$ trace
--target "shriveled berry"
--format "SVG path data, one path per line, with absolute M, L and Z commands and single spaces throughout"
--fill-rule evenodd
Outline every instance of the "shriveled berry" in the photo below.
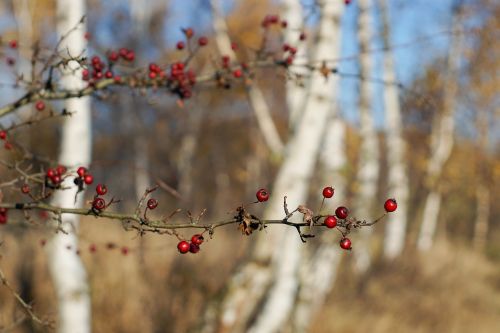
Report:
M 339 218 L 342 219 L 346 219 L 348 217 L 349 213 L 348 209 L 346 207 L 342 206 L 338 207 L 337 208 L 335 211 L 335 215 Z
M 147 207 L 152 210 L 153 209 L 155 209 L 158 205 L 158 201 L 156 199 L 152 198 L 150 198 L 147 202 Z
M 331 215 L 329 216 L 327 216 L 324 221 L 324 225 L 328 228 L 332 228 L 336 227 L 337 223 L 337 220 L 335 216 Z
M 107 193 L 107 189 L 106 185 L 102 184 L 98 184 L 96 187 L 96 193 L 99 195 L 105 195 Z
M 92 184 L 93 182 L 93 176 L 90 174 L 86 174 L 83 179 L 84 183 L 88 185 Z
M 340 247 L 345 250 L 351 250 L 352 248 L 352 243 L 350 239 L 345 237 L 341 239 L 339 245 L 340 243 Z
M 387 199 L 384 205 L 386 212 L 394 212 L 397 208 L 397 203 L 395 199 L 391 198 L 392 199 Z
M 196 244 L 192 243 L 190 243 L 190 247 L 189 251 L 194 254 L 199 252 L 200 250 L 200 246 Z
M 106 204 L 104 199 L 99 197 L 98 197 L 94 199 L 92 203 L 92 208 L 97 211 L 101 211 L 105 208 Z
M 333 187 L 329 186 L 323 189 L 322 193 L 325 199 L 326 198 L 330 198 L 334 195 L 334 191 Z
M 180 241 L 177 245 L 177 248 L 180 253 L 184 254 L 188 252 L 189 252 L 190 248 L 190 243 L 187 243 L 189 242 L 182 240 L 184 241 Z
M 263 202 L 268 200 L 269 198 L 269 192 L 265 189 L 261 189 L 257 191 L 256 196 L 256 197 L 259 202 Z
M 191 243 L 194 244 L 198 245 L 198 246 L 202 244 L 204 240 L 204 237 L 200 234 L 196 234 L 194 235 L 193 235 L 191 239 Z

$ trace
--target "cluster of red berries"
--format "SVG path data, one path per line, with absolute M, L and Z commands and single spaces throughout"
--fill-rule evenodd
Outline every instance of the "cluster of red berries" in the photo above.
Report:
M 120 82 L 122 78 L 118 75 L 114 75 L 112 71 L 112 65 L 122 59 L 128 62 L 134 61 L 135 57 L 135 51 L 125 48 L 121 48 L 117 51 L 110 51 L 107 56 L 109 64 L 107 65 L 100 57 L 96 55 L 91 58 L 91 64 L 92 70 L 88 69 L 84 69 L 82 72 L 82 79 L 92 84 L 99 80 L 104 78 L 109 79 L 114 78 L 115 82 Z
M 196 75 L 191 69 L 187 70 L 183 62 L 175 62 L 170 67 L 170 72 L 168 76 L 169 84 L 171 91 L 175 93 L 182 99 L 189 99 L 192 95 L 192 88 L 196 82 Z
M 5 141 L 4 144 L 4 148 L 8 150 L 12 149 L 12 144 L 8 141 L 7 140 L 7 132 L 4 130 L 0 130 L 0 139 Z
M 66 172 L 67 171 L 66 167 L 65 167 L 61 165 L 56 166 L 58 167 L 53 168 L 49 168 L 46 172 L 46 184 L 54 187 L 58 187 L 62 181 L 63 180 L 63 176 Z
M 0 225 L 6 224 L 7 222 L 7 209 L 2 207 L 1 209 L 0 207 Z
M 349 209 L 343 206 L 340 206 L 336 208 L 334 215 L 329 215 L 324 219 L 323 224 L 328 228 L 335 228 L 337 225 L 337 219 L 346 219 L 349 215 Z M 386 212 L 394 212 L 397 208 L 397 203 L 395 199 L 391 198 L 386 200 L 384 204 L 384 208 Z M 352 247 L 352 243 L 350 239 L 343 236 L 340 242 L 340 247 L 343 249 L 350 250 Z M 330 186 L 323 188 L 322 194 L 324 198 L 332 198 L 334 194 L 334 188 Z
M 82 166 L 77 169 L 77 173 L 78 177 L 77 178 L 76 177 L 74 182 L 78 185 L 84 183 L 87 185 L 91 185 L 93 183 L 93 179 L 94 179 L 92 175 L 85 167 Z
M 92 209 L 96 214 L 102 211 L 106 208 L 106 203 L 104 199 L 105 198 L 99 197 L 104 195 L 108 192 L 106 185 L 102 184 L 98 184 L 96 187 L 96 194 L 92 202 Z
M 267 14 L 269 15 L 266 15 L 261 23 L 261 26 L 264 28 L 268 28 L 273 25 L 277 24 L 281 24 L 282 27 L 287 27 L 287 22 L 285 21 L 280 21 L 279 16 L 277 15 Z
M 189 252 L 194 254 L 199 252 L 200 251 L 200 247 L 204 240 L 204 237 L 200 234 L 196 234 L 191 237 L 191 241 L 189 242 L 185 240 L 180 241 L 177 245 L 177 247 L 178 251 L 182 254 Z
M 149 71 L 148 76 L 150 79 L 163 78 L 165 77 L 165 73 L 158 65 L 154 63 L 150 63 L 148 67 Z

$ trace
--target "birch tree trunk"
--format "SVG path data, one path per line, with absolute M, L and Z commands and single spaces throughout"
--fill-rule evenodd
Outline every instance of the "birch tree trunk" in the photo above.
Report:
M 325 230 L 320 236 L 318 250 L 307 253 L 299 269 L 300 286 L 293 314 L 291 318 L 293 331 L 297 333 L 308 332 L 313 318 L 325 301 L 326 297 L 334 285 L 338 266 L 342 257 L 342 253 L 339 249 L 338 242 L 338 234 Z M 344 174 L 347 163 L 345 151 L 345 136 L 346 132 L 345 123 L 339 116 L 336 103 L 333 99 L 332 112 L 328 121 L 322 150 L 320 157 L 323 184 L 333 186 L 335 190 L 334 198 L 325 202 L 325 209 L 330 212 L 334 210 L 334 204 L 342 203 L 346 200 L 345 193 L 347 182 Z
M 304 20 L 302 6 L 299 0 L 283 0 L 282 4 L 283 8 L 283 17 L 287 23 L 287 27 L 284 31 L 284 42 L 292 46 L 298 46 L 294 62 L 298 66 L 293 69 L 293 74 L 292 79 L 286 82 L 286 95 L 289 114 L 289 129 L 293 132 L 301 117 L 308 92 L 309 81 L 307 78 L 309 73 L 307 69 L 304 65 L 308 63 L 308 56 L 306 42 L 300 40 L 300 35 L 304 30 Z
M 451 39 L 447 62 L 448 62 L 447 78 L 444 90 L 444 95 L 443 110 L 441 114 L 437 113 L 436 118 L 431 135 L 431 154 L 427 169 L 427 183 L 429 187 L 429 193 L 426 200 L 423 215 L 421 227 L 417 243 L 417 247 L 419 251 L 424 251 L 429 250 L 432 246 L 438 219 L 442 198 L 438 188 L 438 182 L 443 170 L 445 164 L 448 160 L 451 154 L 454 142 L 455 111 L 458 87 L 458 72 L 460 61 L 462 39 L 462 35 L 459 31 L 460 25 L 460 8 L 456 7 L 453 16 L 452 30 L 453 32 Z
M 283 152 L 284 146 L 270 113 L 269 107 L 262 92 L 255 81 L 251 84 L 247 84 L 246 88 L 249 101 L 251 106 L 255 113 L 260 130 L 264 140 L 272 153 L 278 156 L 281 156 Z M 221 9 L 220 0 L 210 0 L 213 16 L 212 21 L 215 34 L 215 40 L 219 51 L 221 55 L 225 55 L 230 57 L 231 62 L 236 61 L 236 56 L 231 47 L 231 42 L 228 33 L 227 25 L 226 23 Z
M 268 228 L 267 232 L 259 235 L 253 256 L 234 278 L 223 306 L 222 331 L 275 332 L 279 330 L 291 314 L 298 289 L 298 271 L 301 255 L 302 244 L 295 230 L 291 228 L 277 228 Z M 329 113 L 333 93 L 337 81 L 335 77 L 329 77 L 327 81 L 319 72 L 315 71 L 311 73 L 311 93 L 305 104 L 303 116 L 287 146 L 285 159 L 276 179 L 264 218 L 275 218 L 283 215 L 283 197 L 287 195 L 289 207 L 294 208 L 306 202 L 308 186 L 316 161 Z M 317 44 L 313 58 L 314 63 L 320 63 L 323 59 L 335 57 L 339 54 L 340 46 L 338 39 L 339 21 L 344 4 L 320 1 L 321 14 Z M 246 324 L 251 314 L 255 320 L 247 331 Z
M 373 85 L 367 78 L 372 76 L 373 68 L 373 57 L 368 51 L 370 48 L 370 42 L 372 37 L 373 23 L 371 19 L 373 11 L 371 0 L 358 0 L 358 37 L 361 55 L 359 60 L 361 77 L 366 79 L 360 81 L 359 109 L 360 119 L 360 131 L 361 143 L 359 161 L 356 181 L 358 190 L 355 201 L 356 203 L 356 212 L 361 216 L 367 216 L 371 215 L 371 210 L 374 198 L 376 194 L 379 174 L 379 151 L 378 140 L 375 128 L 372 110 L 373 100 Z M 355 254 L 355 267 L 358 272 L 363 273 L 367 270 L 371 262 L 370 246 L 369 242 L 371 237 L 372 228 L 361 228 L 360 233 L 361 239 L 357 242 Z
M 78 235 L 79 220 L 77 215 L 67 214 L 61 214 L 62 227 L 68 234 L 58 232 L 51 240 L 48 247 L 49 267 L 59 305 L 59 314 L 58 331 L 62 333 L 78 333 L 91 331 L 91 305 L 86 271 L 80 257 L 76 253 L 78 246 Z M 72 167 L 89 165 L 91 157 L 91 118 L 89 97 L 65 99 L 64 106 L 68 111 L 75 112 L 71 117 L 66 118 L 62 129 L 61 148 L 59 163 Z M 57 0 L 57 30 L 60 36 L 66 33 L 78 23 L 85 14 L 85 2 L 81 0 Z M 79 194 L 75 203 L 76 188 L 72 181 L 72 177 L 66 177 L 62 186 L 71 187 L 71 190 L 57 191 L 54 196 L 52 204 L 63 207 L 81 207 L 83 203 L 83 193 Z M 61 52 L 65 55 L 77 56 L 83 53 L 86 46 L 84 37 L 85 25 L 80 24 L 78 29 L 70 34 L 61 44 Z M 70 61 L 61 80 L 61 85 L 68 89 L 82 89 L 85 85 L 81 78 L 81 67 L 76 61 Z
M 384 88 L 385 121 L 387 126 L 386 131 L 386 145 L 388 165 L 388 197 L 396 198 L 398 203 L 398 211 L 387 216 L 383 254 L 386 259 L 393 259 L 400 255 L 404 248 L 405 244 L 407 217 L 407 209 L 409 193 L 409 183 L 405 161 L 406 150 L 403 135 L 403 125 L 399 97 L 399 87 L 395 84 L 386 84 Z M 383 58 L 383 75 L 385 82 L 396 82 L 395 66 L 389 43 L 390 36 L 389 27 L 389 20 L 387 0 L 378 0 L 378 4 L 382 22 L 383 29 L 382 34 L 384 49 Z

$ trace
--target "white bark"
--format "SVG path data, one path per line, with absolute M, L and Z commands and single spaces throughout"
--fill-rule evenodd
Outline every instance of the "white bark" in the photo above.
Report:
M 79 223 L 77 215 L 62 214 L 62 226 L 68 233 L 67 235 L 59 232 L 52 238 L 48 247 L 49 267 L 58 301 L 59 311 L 58 331 L 62 333 L 69 332 L 76 333 L 91 332 L 91 308 L 89 290 L 86 271 L 80 257 L 75 253 L 78 246 L 78 239 L 77 234 Z M 90 102 L 88 97 L 67 99 L 64 103 L 66 109 L 75 113 L 70 117 L 66 119 L 63 126 L 59 162 L 64 165 L 73 166 L 88 166 L 91 156 L 91 125 Z M 60 35 L 66 33 L 80 21 L 85 12 L 85 2 L 81 0 L 76 1 L 60 0 L 57 3 L 57 30 Z M 79 194 L 76 205 L 74 201 L 76 190 L 71 177 L 67 177 L 62 186 L 70 186 L 71 190 L 57 191 L 53 199 L 53 205 L 65 207 L 81 207 L 83 203 L 83 194 Z M 79 25 L 80 29 L 70 34 L 60 46 L 65 56 L 67 51 L 72 56 L 80 55 L 85 48 L 84 25 Z M 61 85 L 68 89 L 80 89 L 86 85 L 81 79 L 81 70 L 79 64 L 74 61 L 70 61 L 64 76 L 61 80 Z M 67 250 L 67 246 L 71 246 L 71 250 Z
M 458 86 L 458 70 L 460 61 L 462 34 L 451 34 L 451 43 L 448 55 L 448 70 L 446 83 L 444 89 L 443 113 L 437 113 L 437 118 L 434 124 L 431 135 L 431 154 L 427 169 L 427 177 L 430 190 L 425 204 L 423 218 L 417 244 L 418 251 L 425 251 L 431 249 L 436 228 L 442 199 L 437 187 L 438 180 L 442 174 L 444 166 L 450 157 L 454 142 L 455 111 Z M 452 31 L 459 31 L 460 25 L 460 15 L 455 13 L 453 19 Z
M 304 31 L 304 20 L 302 6 L 299 0 L 283 0 L 282 4 L 283 8 L 283 19 L 287 21 L 287 27 L 284 31 L 284 42 L 291 46 L 298 47 L 294 62 L 293 73 L 297 76 L 297 80 L 288 80 L 286 83 L 286 95 L 289 114 L 289 127 L 293 132 L 302 114 L 307 96 L 309 82 L 307 78 L 309 73 L 307 69 L 304 65 L 308 63 L 307 41 L 299 41 L 300 33 Z
M 386 139 L 388 170 L 388 197 L 396 198 L 398 205 L 398 210 L 387 217 L 386 229 L 383 252 L 386 259 L 393 259 L 400 255 L 404 248 L 405 243 L 407 220 L 407 211 L 409 192 L 409 183 L 405 161 L 406 149 L 402 131 L 403 127 L 400 103 L 399 98 L 399 89 L 396 85 L 390 84 L 384 86 L 385 121 L 387 126 L 386 131 Z M 382 35 L 385 47 L 383 65 L 384 80 L 388 82 L 396 82 L 395 66 L 392 54 L 389 48 L 389 25 L 387 0 L 379 0 L 379 6 L 383 29 Z
M 268 104 L 266 103 L 264 95 L 258 86 L 256 82 L 251 83 L 246 86 L 248 96 L 250 104 L 255 113 L 262 137 L 273 154 L 281 156 L 283 152 L 284 146 L 277 129 L 272 118 Z M 228 33 L 228 29 L 221 10 L 220 0 L 211 0 L 211 2 L 213 17 L 212 21 L 215 34 L 215 40 L 220 54 L 229 56 L 232 61 L 236 60 L 236 56 L 231 47 L 231 42 Z
M 375 129 L 372 109 L 373 101 L 373 84 L 367 80 L 360 80 L 360 86 L 359 103 L 361 147 L 356 181 L 358 190 L 355 201 L 356 211 L 359 216 L 365 217 L 370 215 L 373 202 L 377 189 L 377 185 L 379 174 L 379 150 L 377 134 Z M 374 26 L 371 19 L 373 10 L 371 0 L 357 0 L 359 10 L 358 19 L 358 37 L 361 54 L 360 59 L 360 73 L 363 78 L 372 77 L 373 65 L 373 57 L 370 53 L 365 51 L 370 50 L 370 43 Z M 370 246 L 369 242 L 371 237 L 372 228 L 362 228 L 360 231 L 360 238 L 356 244 L 355 259 L 355 267 L 358 272 L 362 273 L 366 271 L 370 265 L 371 261 Z
M 342 257 L 338 244 L 338 233 L 324 230 L 319 239 L 320 244 L 317 250 L 305 256 L 300 266 L 300 287 L 293 315 L 291 317 L 294 332 L 299 333 L 308 331 L 314 317 L 320 310 L 328 294 L 334 285 L 337 273 L 337 269 Z M 345 151 L 345 135 L 346 131 L 345 124 L 338 116 L 336 110 L 337 106 L 333 105 L 334 109 L 329 119 L 323 147 L 320 157 L 323 185 L 332 185 L 335 189 L 335 198 L 325 201 L 325 211 L 334 211 L 334 203 L 343 203 L 345 199 L 346 180 L 344 174 L 347 161 Z
M 337 82 L 337 77 L 331 76 L 325 83 L 325 78 L 318 72 L 314 70 L 311 74 L 311 93 L 305 104 L 302 118 L 297 125 L 295 133 L 289 143 L 285 160 L 277 176 L 273 189 L 273 197 L 266 211 L 265 218 L 269 218 L 283 215 L 283 207 L 282 198 L 287 194 L 289 206 L 294 208 L 301 204 L 306 203 L 309 182 L 312 175 L 321 144 Z M 290 315 L 294 305 L 298 288 L 298 272 L 301 255 L 302 245 L 295 229 L 289 228 L 283 229 L 273 228 L 266 236 L 266 246 L 259 247 L 257 252 L 261 258 L 272 253 L 271 268 L 274 272 L 274 281 L 268 293 L 267 298 L 258 313 L 254 324 L 250 327 L 249 332 L 278 332 Z M 319 26 L 319 36 L 313 57 L 313 61 L 318 62 L 329 57 L 337 57 L 340 51 L 339 34 L 340 18 L 344 5 L 334 2 L 320 1 L 321 15 Z

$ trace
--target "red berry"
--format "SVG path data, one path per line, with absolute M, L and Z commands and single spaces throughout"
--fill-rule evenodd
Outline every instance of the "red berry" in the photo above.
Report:
M 281 23 L 282 28 L 287 28 L 288 24 L 289 23 L 285 20 L 284 19 Z
M 299 40 L 303 41 L 306 40 L 306 36 L 305 32 L 302 32 L 299 37 Z
M 345 0 L 344 3 L 345 1 L 345 5 L 349 5 L 351 2 L 351 0 Z
M 23 184 L 21 188 L 21 192 L 24 194 L 28 194 L 30 192 L 30 188 L 28 184 Z
M 9 43 L 9 47 L 13 49 L 17 48 L 18 46 L 17 40 L 11 40 Z
M 113 78 L 113 74 L 112 72 L 108 70 L 108 71 L 105 72 L 105 77 L 109 79 L 112 78 Z
M 8 150 L 12 149 L 12 144 L 9 142 L 5 142 L 4 147 L 7 151 Z
M 177 246 L 178 251 L 183 254 L 188 252 L 190 249 L 190 244 L 186 241 L 182 240 L 184 241 L 180 241 Z
M 95 244 L 90 244 L 89 246 L 89 250 L 91 253 L 95 253 L 97 250 L 97 248 Z
M 150 198 L 147 202 L 147 207 L 152 210 L 153 209 L 155 209 L 158 205 L 158 201 L 156 199 L 152 198 Z
M 334 188 L 330 186 L 323 188 L 322 195 L 323 193 L 324 198 L 331 198 L 334 194 Z
M 397 208 L 397 203 L 395 199 L 391 198 L 392 199 L 387 199 L 384 205 L 386 212 L 394 212 Z
M 6 215 L 7 213 L 7 208 L 1 207 L 0 210 L 0 215 Z
M 256 196 L 258 201 L 261 202 L 267 201 L 269 198 L 269 192 L 265 189 L 261 189 L 257 191 Z
M 231 48 L 234 52 L 235 51 L 238 49 L 238 44 L 235 42 L 231 42 Z
M 201 46 L 206 46 L 208 44 L 208 40 L 207 37 L 203 36 L 199 38 L 198 43 Z
M 328 228 L 332 228 L 336 227 L 337 223 L 337 220 L 335 216 L 331 215 L 329 216 L 327 216 L 324 221 L 324 225 Z
M 93 176 L 90 174 L 86 174 L 83 179 L 85 184 L 89 185 L 93 183 Z
M 179 41 L 178 43 L 177 41 L 176 48 L 179 50 L 183 50 L 185 46 L 185 43 L 183 41 Z
M 196 244 L 192 243 L 190 243 L 190 246 L 189 251 L 194 254 L 199 252 L 200 250 L 200 246 Z
M 348 217 L 349 213 L 348 209 L 342 205 L 335 210 L 335 214 L 338 218 L 342 219 L 346 219 Z
M 148 76 L 149 76 L 150 79 L 155 79 L 157 77 L 157 73 L 155 72 L 149 72 Z
M 241 69 L 236 69 L 235 71 L 234 69 L 233 76 L 236 78 L 240 78 L 242 76 L 242 72 Z
M 56 174 L 57 176 L 57 171 L 52 168 L 49 168 L 46 173 L 46 176 L 49 178 L 51 178 L 55 176 Z
M 131 50 L 129 50 L 126 55 L 125 58 L 128 61 L 134 61 L 135 57 L 135 52 Z
M 1 140 L 5 140 L 7 136 L 7 132 L 5 130 L 1 130 L 0 133 L 0 138 Z
M 109 54 L 108 59 L 112 62 L 114 62 L 118 60 L 119 56 L 119 54 L 117 52 L 113 51 Z
M 350 239 L 345 237 L 340 240 L 340 247 L 345 250 L 351 250 L 352 248 L 352 243 Z
M 80 167 L 77 169 L 77 173 L 79 177 L 84 177 L 87 172 L 87 169 L 84 167 Z
M 40 244 L 43 248 L 45 246 L 47 241 L 45 239 L 41 239 L 40 242 Z
M 84 37 L 87 41 L 88 40 L 91 38 L 91 34 L 89 32 L 85 32 Z
M 6 224 L 7 222 L 7 215 L 5 214 L 0 214 L 0 225 Z
M 15 59 L 11 57 L 7 57 L 6 60 L 6 61 L 9 66 L 13 66 L 16 62 L 16 60 Z
M 121 248 L 121 253 L 126 256 L 129 252 L 129 251 L 128 247 L 125 247 L 125 246 Z
M 35 105 L 36 109 L 39 111 L 43 111 L 45 108 L 45 103 L 42 101 L 37 101 Z
M 200 245 L 203 243 L 204 239 L 204 237 L 200 234 L 197 234 L 193 235 L 191 239 L 191 243 L 199 246 Z
M 56 173 L 61 176 L 66 173 L 67 170 L 66 167 L 62 166 L 63 165 L 58 165 L 56 168 Z
M 62 180 L 60 175 L 56 174 L 54 176 L 50 177 L 51 180 L 54 185 L 58 185 Z
M 106 185 L 102 184 L 98 184 L 96 187 L 96 193 L 99 195 L 105 195 L 107 193 L 107 189 Z
M 106 204 L 104 199 L 99 197 L 98 197 L 94 199 L 92 203 L 92 208 L 97 211 L 101 211 L 105 208 Z

